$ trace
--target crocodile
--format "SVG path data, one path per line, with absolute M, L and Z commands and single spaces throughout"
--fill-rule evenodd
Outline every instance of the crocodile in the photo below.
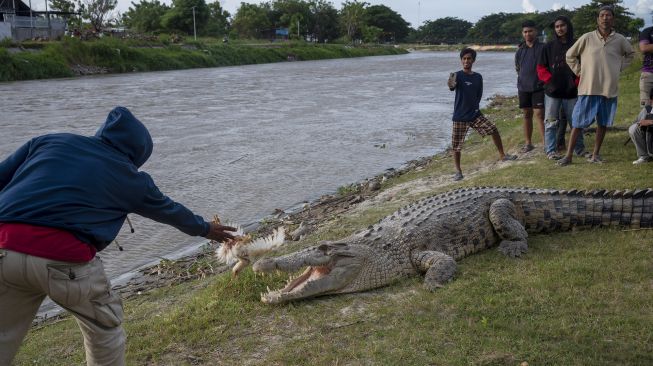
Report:
M 312 246 L 283 256 L 263 258 L 253 264 L 254 273 L 268 273 L 276 271 L 296 273 L 305 268 L 301 274 L 289 280 L 285 287 L 261 294 L 261 301 L 270 304 L 277 304 L 319 296 L 358 292 L 388 285 L 401 278 L 421 274 L 425 275 L 424 286 L 430 290 L 435 290 L 454 278 L 457 260 L 497 245 L 499 251 L 511 257 L 519 257 L 528 251 L 527 239 L 529 234 L 557 232 L 580 228 L 616 226 L 644 228 L 653 226 L 653 189 L 615 191 L 597 190 L 591 191 L 493 187 L 476 187 L 462 189 L 424 198 L 402 208 L 365 229 L 340 240 L 319 242 Z

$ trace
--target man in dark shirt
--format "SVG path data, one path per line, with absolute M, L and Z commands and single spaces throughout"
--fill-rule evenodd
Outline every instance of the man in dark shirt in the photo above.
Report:
M 519 107 L 523 110 L 525 144 L 520 152 L 524 153 L 533 150 L 532 136 L 533 130 L 533 116 L 536 119 L 542 140 L 544 146 L 544 136 L 545 132 L 544 123 L 544 93 L 542 84 L 538 78 L 536 68 L 543 45 L 537 38 L 537 31 L 534 21 L 528 20 L 522 23 L 522 34 L 524 41 L 520 44 L 515 56 L 515 66 L 518 76 L 517 82 L 519 101 Z
M 460 164 L 462 146 L 468 130 L 470 126 L 477 131 L 481 136 L 486 136 L 491 135 L 494 143 L 499 153 L 499 160 L 504 161 L 513 160 L 517 157 L 513 155 L 506 155 L 504 152 L 501 138 L 498 130 L 495 125 L 486 118 L 480 111 L 480 103 L 483 91 L 483 80 L 480 74 L 472 71 L 472 66 L 476 58 L 476 51 L 470 48 L 464 48 L 460 53 L 461 62 L 463 69 L 455 73 L 451 74 L 447 84 L 450 90 L 455 92 L 454 112 L 453 115 L 452 147 L 456 172 L 453 179 L 456 181 L 462 180 L 463 176 Z
M 566 130 L 566 124 L 560 123 L 561 107 L 567 119 L 571 117 L 576 103 L 578 93 L 576 84 L 577 78 L 566 63 L 566 52 L 574 42 L 573 26 L 570 20 L 565 16 L 558 16 L 551 25 L 554 30 L 555 37 L 544 46 L 537 66 L 538 78 L 544 83 L 545 95 L 545 152 L 550 160 L 557 160 L 561 158 L 557 153 L 558 129 Z M 584 141 L 581 133 L 574 149 L 577 155 L 584 156 Z

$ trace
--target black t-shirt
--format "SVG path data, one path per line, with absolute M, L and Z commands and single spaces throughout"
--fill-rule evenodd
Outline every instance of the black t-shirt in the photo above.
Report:
M 653 44 L 653 27 L 650 27 L 643 29 L 639 36 L 639 43 L 645 42 L 645 44 Z M 643 53 L 643 60 L 642 71 L 653 72 L 653 53 Z
M 454 108 L 452 120 L 458 122 L 470 122 L 475 120 L 480 114 L 480 109 L 479 107 L 483 91 L 483 79 L 480 73 L 473 72 L 470 75 L 461 70 L 456 73 L 456 82 Z
M 518 91 L 523 92 L 534 92 L 542 90 L 542 84 L 537 75 L 536 67 L 544 44 L 536 40 L 532 47 L 528 47 L 525 43 L 521 44 L 515 55 L 515 66 L 518 74 L 517 85 Z

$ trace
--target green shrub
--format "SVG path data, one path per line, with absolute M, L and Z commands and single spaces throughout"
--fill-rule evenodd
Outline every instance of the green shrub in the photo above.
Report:
M 397 54 L 407 51 L 388 47 L 354 47 L 338 45 L 318 45 L 299 42 L 270 43 L 263 46 L 259 44 L 226 44 L 216 41 L 212 43 L 207 39 L 197 40 L 187 40 L 184 45 L 172 44 L 169 35 L 163 34 L 158 36 L 158 41 L 143 39 L 130 39 L 124 40 L 110 37 L 87 41 L 67 37 L 58 42 L 31 42 L 23 44 L 31 50 L 11 55 L 4 47 L 0 55 L 0 81 L 20 80 L 72 76 L 69 67 L 74 65 L 95 66 L 106 68 L 109 72 L 116 73 L 139 71 L 152 71 L 267 63 L 285 61 L 291 57 L 296 60 L 311 60 L 378 55 Z M 6 41 L 1 45 L 11 44 Z
M 9 53 L 5 48 L 0 48 L 0 81 L 24 80 L 63 77 L 68 77 L 73 75 L 61 53 L 57 52 L 55 49 L 46 47 L 43 51 L 30 51 L 13 54 Z

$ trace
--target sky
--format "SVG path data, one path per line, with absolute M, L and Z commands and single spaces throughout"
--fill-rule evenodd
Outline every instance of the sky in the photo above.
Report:
M 388 0 L 384 1 L 366 0 L 371 5 L 385 5 L 402 15 L 405 20 L 410 23 L 412 27 L 416 28 L 427 20 L 433 20 L 446 17 L 457 17 L 474 23 L 486 15 L 502 12 L 510 13 L 523 12 L 543 12 L 554 9 L 566 8 L 573 9 L 590 3 L 590 0 L 559 0 L 555 1 L 539 0 Z M 638 17 L 643 18 L 648 26 L 652 23 L 651 11 L 653 11 L 653 0 L 624 0 L 622 4 Z M 222 7 L 233 15 L 242 1 L 249 3 L 259 3 L 264 1 L 249 0 L 220 0 Z M 335 7 L 341 9 L 341 0 L 331 0 Z M 130 0 L 118 0 L 121 6 L 126 1 L 128 9 Z
M 448 17 L 457 17 L 474 23 L 486 15 L 502 12 L 510 13 L 523 12 L 543 12 L 564 7 L 571 9 L 590 3 L 590 0 L 557 0 L 553 1 L 541 0 L 388 0 L 384 1 L 366 0 L 370 4 L 387 6 L 400 14 L 412 27 L 416 28 L 425 21 Z M 638 17 L 644 19 L 647 27 L 653 23 L 651 13 L 653 9 L 653 0 L 624 0 L 622 4 Z M 265 0 L 219 0 L 223 8 L 234 15 L 241 2 L 252 3 L 260 3 Z M 139 3 L 139 0 L 118 0 L 117 11 L 124 12 L 130 7 L 132 1 Z M 33 9 L 44 10 L 46 0 L 32 0 Z M 340 10 L 341 0 L 331 0 L 335 7 Z M 170 4 L 172 0 L 161 0 L 162 2 Z M 215 0 L 204 0 L 209 4 Z
M 523 12 L 542 12 L 563 7 L 573 9 L 590 3 L 590 0 L 559 0 L 555 1 L 539 0 L 415 0 L 388 0 L 384 1 L 366 0 L 371 5 L 385 5 L 402 15 L 405 20 L 410 23 L 412 27 L 416 28 L 426 20 L 433 20 L 446 17 L 457 17 L 474 23 L 486 15 L 502 12 L 510 13 Z M 622 4 L 638 17 L 643 18 L 648 27 L 652 22 L 653 0 L 624 0 Z M 248 0 L 220 0 L 222 7 L 234 15 L 241 2 L 252 3 L 259 3 L 264 1 Z M 130 0 L 119 0 L 119 6 L 128 9 L 131 4 Z M 341 0 L 331 0 L 337 9 L 341 8 Z

